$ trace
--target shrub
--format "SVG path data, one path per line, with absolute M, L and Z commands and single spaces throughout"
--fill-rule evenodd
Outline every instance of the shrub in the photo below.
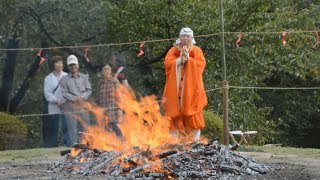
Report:
M 211 111 L 205 110 L 203 111 L 204 115 L 205 123 L 206 125 L 204 129 L 202 129 L 202 135 L 203 135 L 209 139 L 220 138 L 221 141 L 223 138 L 223 120 L 217 115 Z
M 14 149 L 18 149 L 23 147 L 25 143 L 27 135 L 27 126 L 16 117 L 6 113 L 2 112 L 0 112 L 0 150 Z

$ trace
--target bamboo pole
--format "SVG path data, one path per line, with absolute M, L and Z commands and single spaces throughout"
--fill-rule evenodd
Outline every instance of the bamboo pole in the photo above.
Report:
M 225 47 L 224 28 L 223 7 L 223 3 L 222 0 L 220 0 L 220 23 L 221 41 L 221 50 L 222 54 L 221 55 L 223 66 L 223 83 L 222 81 L 223 87 L 223 119 L 224 135 L 223 140 L 224 138 L 224 143 L 225 145 L 229 145 L 229 134 L 228 115 L 228 83 L 226 75 L 226 66 L 225 51 Z

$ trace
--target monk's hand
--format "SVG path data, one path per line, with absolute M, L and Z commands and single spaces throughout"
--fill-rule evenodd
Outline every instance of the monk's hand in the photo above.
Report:
M 181 58 L 183 63 L 184 63 L 188 60 L 189 56 L 188 50 L 187 46 L 183 46 L 181 54 Z

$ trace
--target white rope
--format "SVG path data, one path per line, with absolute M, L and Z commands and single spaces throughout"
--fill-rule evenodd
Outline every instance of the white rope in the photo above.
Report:
M 142 42 L 147 43 L 156 42 L 169 41 L 173 41 L 177 39 L 175 38 L 170 38 L 169 39 L 165 39 L 145 40 L 139 41 L 120 43 L 98 44 L 94 45 L 88 45 L 68 46 L 59 46 L 43 48 L 37 47 L 18 48 L 12 49 L 0 48 L 0 51 L 31 51 L 43 49 L 57 49 L 70 48 L 68 49 L 83 48 L 102 47 L 118 46 L 135 44 L 139 44 Z M 246 34 L 281 34 L 285 31 L 278 32 L 277 31 L 273 32 L 223 32 L 224 35 L 225 34 L 237 34 L 241 33 Z M 320 31 L 320 30 L 307 30 L 303 31 L 288 31 L 287 34 L 291 34 L 291 33 L 295 34 L 300 33 L 315 33 Z M 222 34 L 222 32 L 217 33 L 209 34 L 194 36 L 195 38 L 202 37 L 218 36 L 218 35 Z
M 75 114 L 85 112 L 89 112 L 87 111 L 78 111 L 76 112 L 66 112 L 60 113 L 50 114 L 46 113 L 38 114 L 33 114 L 19 115 L 15 115 L 15 117 L 22 117 L 20 118 L 26 117 L 30 117 L 45 116 L 53 115 L 58 114 Z M 158 100 L 156 101 L 155 101 L 151 103 L 144 103 L 140 105 L 148 105 L 162 102 L 162 100 Z M 221 89 L 222 88 L 214 88 L 216 89 L 212 89 L 205 91 L 208 92 L 209 92 Z M 109 110 L 116 109 L 118 108 L 102 108 L 105 110 Z
M 320 88 L 320 87 L 252 87 L 234 86 L 227 86 L 228 88 L 241 89 L 258 89 L 275 90 L 319 90 Z M 46 113 L 48 114 L 35 114 L 17 115 L 14 116 L 18 117 L 22 117 L 20 118 L 27 117 L 31 117 L 44 116 L 53 115 L 55 114 L 50 114 Z M 71 112 L 55 113 L 58 114 L 74 114 L 86 112 L 90 112 L 88 111 L 80 111 L 76 112 Z M 222 87 L 218 88 L 215 88 L 204 91 L 206 92 L 210 92 L 223 89 Z M 162 102 L 162 100 L 158 100 L 151 103 L 145 103 L 141 105 L 148 105 Z M 109 110 L 116 109 L 118 108 L 102 108 L 105 110 Z
M 242 89 L 260 89 L 275 90 L 319 90 L 320 88 L 320 87 L 251 87 L 235 86 L 229 86 L 229 88 Z

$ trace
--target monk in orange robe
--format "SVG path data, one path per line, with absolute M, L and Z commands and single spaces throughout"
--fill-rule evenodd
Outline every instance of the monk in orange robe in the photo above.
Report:
M 163 95 L 163 106 L 166 114 L 170 122 L 170 127 L 173 133 L 176 134 L 183 130 L 192 131 L 194 140 L 199 140 L 201 132 L 201 129 L 205 127 L 204 119 L 202 110 L 207 104 L 207 99 L 203 83 L 202 76 L 206 63 L 202 50 L 198 47 L 194 45 L 195 41 L 193 37 L 193 31 L 189 28 L 184 28 L 180 31 L 180 35 L 173 47 L 168 52 L 164 61 L 166 77 L 166 82 Z

